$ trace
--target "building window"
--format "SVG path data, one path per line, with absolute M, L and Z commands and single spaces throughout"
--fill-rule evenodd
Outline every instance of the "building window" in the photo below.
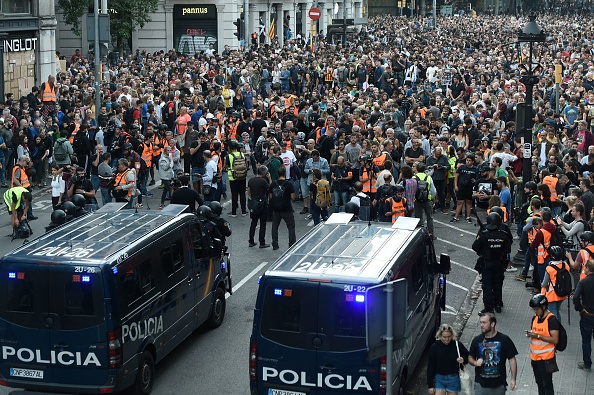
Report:
M 31 14 L 31 0 L 1 0 L 1 11 L 5 14 Z

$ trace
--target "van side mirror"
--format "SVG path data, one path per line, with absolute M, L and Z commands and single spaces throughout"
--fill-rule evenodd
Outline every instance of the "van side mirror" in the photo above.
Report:
M 223 248 L 221 239 L 215 238 L 212 241 L 212 247 L 211 256 L 216 257 L 220 257 L 222 254 Z
M 450 256 L 447 254 L 442 254 L 444 253 L 440 254 L 439 267 L 439 273 L 442 274 L 449 274 L 451 269 L 451 263 Z

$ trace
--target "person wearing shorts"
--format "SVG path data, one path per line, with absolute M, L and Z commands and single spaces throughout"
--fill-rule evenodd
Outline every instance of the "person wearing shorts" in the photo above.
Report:
M 469 352 L 463 344 L 457 341 L 457 336 L 456 332 L 450 324 L 441 324 L 435 336 L 436 341 L 430 346 L 427 369 L 427 381 L 428 391 L 430 395 L 447 395 L 455 394 L 461 391 L 461 384 L 459 374 L 460 365 L 468 363 L 468 358 Z
M 454 180 L 454 189 L 456 194 L 457 202 L 456 211 L 454 216 L 450 222 L 457 222 L 462 211 L 464 205 L 466 209 L 466 220 L 468 223 L 472 223 L 470 216 L 473 200 L 473 188 L 477 179 L 479 178 L 479 170 L 474 164 L 475 158 L 473 154 L 469 154 L 466 158 L 465 164 L 456 169 L 456 174 Z

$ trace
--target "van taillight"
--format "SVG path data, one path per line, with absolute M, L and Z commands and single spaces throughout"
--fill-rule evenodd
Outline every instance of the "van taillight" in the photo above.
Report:
M 121 330 L 119 329 L 108 331 L 109 363 L 109 369 L 117 369 L 121 367 L 122 359 L 122 349 L 120 337 L 121 335 Z
M 3 380 L 0 380 L 0 385 L 4 386 L 8 386 L 8 382 Z
M 250 357 L 249 366 L 250 374 L 250 378 L 251 382 L 256 380 L 256 372 L 257 368 L 256 364 L 257 354 L 257 346 L 255 342 L 251 341 L 250 344 Z
M 386 392 L 387 366 L 387 360 L 386 356 L 382 356 L 380 359 L 379 382 L 379 393 L 381 394 L 385 394 Z

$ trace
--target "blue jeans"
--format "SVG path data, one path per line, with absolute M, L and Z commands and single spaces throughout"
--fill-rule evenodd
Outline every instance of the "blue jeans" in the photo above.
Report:
M 102 205 L 104 205 L 112 202 L 112 198 L 109 193 L 109 188 L 105 187 L 101 187 L 100 190 L 101 188 Z
M 99 190 L 100 186 L 100 180 L 98 175 L 91 175 L 91 176 L 90 180 L 93 186 L 93 188 L 95 191 Z
M 563 301 L 556 301 L 554 302 L 549 302 L 548 307 L 549 311 L 561 322 L 561 318 L 560 314 L 561 306 Z
M 204 175 L 205 171 L 204 167 L 192 167 L 191 173 L 192 179 L 192 183 L 197 183 L 199 182 L 198 175 Z
M 324 220 L 328 218 L 329 214 L 328 213 L 328 208 L 322 209 L 315 204 L 311 204 L 311 210 L 312 218 L 314 222 L 314 226 L 320 223 L 320 214 Z
M 435 374 L 435 381 L 434 386 L 435 390 L 441 390 L 449 392 L 454 392 L 456 393 L 461 391 L 461 386 L 459 374 L 451 374 L 447 375 Z
M 0 182 L 3 186 L 4 185 L 7 183 L 6 176 L 6 162 L 7 162 L 5 154 L 0 157 L 0 163 L 1 167 L 0 172 Z
M 334 198 L 334 212 L 339 212 L 340 208 L 340 206 L 344 206 L 349 200 L 349 192 L 347 191 L 335 191 L 333 192 Z
M 591 354 L 591 341 L 593 337 L 594 329 L 594 317 L 585 316 L 581 316 L 580 321 L 580 331 L 582 339 L 582 349 L 584 366 L 587 368 L 591 367 L 592 363 Z

